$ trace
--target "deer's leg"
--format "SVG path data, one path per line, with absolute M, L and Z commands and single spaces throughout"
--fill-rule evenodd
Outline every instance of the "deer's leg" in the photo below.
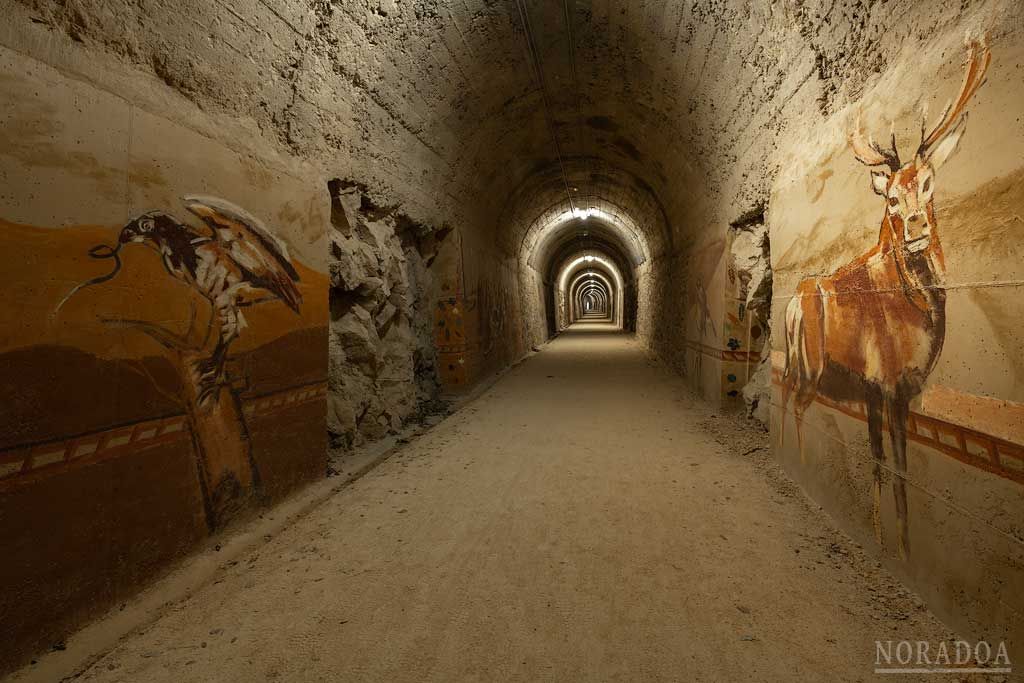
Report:
M 796 432 L 797 437 L 798 451 L 802 465 L 806 464 L 806 459 L 804 447 L 803 430 L 803 421 L 804 407 L 799 405 L 799 398 L 794 403 L 793 413 Z
M 806 459 L 803 434 L 803 421 L 806 410 L 813 401 L 814 397 L 813 391 L 808 392 L 806 386 L 798 386 L 793 401 L 793 406 L 792 410 L 797 438 L 798 451 L 800 458 L 801 464 L 806 464 Z
M 803 320 L 802 299 L 800 295 L 800 285 L 798 285 L 797 294 L 788 302 L 785 314 L 785 366 L 783 372 L 782 409 L 780 432 L 780 448 L 783 444 L 786 415 L 790 397 L 794 391 L 799 389 L 808 379 L 805 372 L 808 362 L 804 353 L 803 334 Z M 797 410 L 794 406 L 794 416 L 798 433 L 798 440 L 802 443 L 800 433 L 800 417 L 797 417 Z M 801 448 L 801 457 L 803 460 L 803 453 Z
M 906 457 L 907 427 L 907 421 L 909 410 L 908 402 L 899 397 L 889 401 L 888 408 L 889 427 L 896 473 L 893 482 L 893 488 L 897 515 L 898 535 L 898 552 L 901 559 L 906 559 L 909 555 L 908 507 L 906 485 L 907 461 Z
M 800 360 L 799 356 L 800 340 L 798 335 L 800 326 L 800 301 L 798 296 L 794 296 L 787 305 L 785 313 L 785 333 L 784 337 L 785 351 L 785 364 L 782 376 L 779 440 L 779 447 L 783 448 L 784 442 L 786 415 L 790 397 L 797 383 L 800 371 Z
M 790 379 L 791 385 L 789 391 L 784 384 L 783 422 L 785 418 L 785 406 L 789 398 L 789 393 L 794 392 L 792 401 L 793 405 L 792 410 L 796 431 L 799 456 L 802 464 L 807 463 L 803 430 L 805 413 L 817 396 L 817 385 L 821 374 L 816 372 L 809 377 L 799 376 Z
M 789 377 L 784 374 L 782 383 L 781 392 L 780 418 L 779 429 L 779 440 L 778 445 L 780 449 L 784 446 L 784 439 L 786 419 L 786 413 L 790 397 L 793 387 L 793 383 Z
M 793 411 L 796 428 L 801 463 L 806 465 L 806 455 L 803 434 L 803 418 L 807 409 L 816 397 L 819 383 L 825 368 L 825 339 L 823 303 L 816 282 L 811 280 L 805 280 L 798 285 L 797 294 L 788 304 L 786 312 L 786 325 L 787 363 L 783 381 L 790 383 L 795 393 Z
M 885 459 L 882 431 L 883 419 L 883 403 L 881 392 L 875 388 L 868 389 L 866 404 L 870 447 L 874 458 L 873 473 L 872 502 L 872 521 L 876 539 L 879 545 L 883 545 L 883 538 L 881 516 L 882 465 Z

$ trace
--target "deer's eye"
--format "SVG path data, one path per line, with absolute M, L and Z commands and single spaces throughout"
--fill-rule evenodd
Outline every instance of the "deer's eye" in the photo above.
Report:
M 922 187 L 922 191 L 926 193 L 930 191 L 931 185 L 931 177 L 928 177 L 924 182 L 923 186 Z
M 888 201 L 890 206 L 894 207 L 898 207 L 900 203 L 899 198 L 897 197 L 890 197 Z

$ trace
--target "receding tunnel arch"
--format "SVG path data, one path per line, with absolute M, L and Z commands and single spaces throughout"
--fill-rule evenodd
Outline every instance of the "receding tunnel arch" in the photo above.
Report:
M 581 300 L 584 294 L 596 288 L 603 293 L 608 305 L 608 317 L 611 322 L 616 321 L 614 300 L 616 300 L 615 291 L 610 282 L 597 273 L 591 271 L 579 274 L 570 286 L 568 297 L 569 302 L 567 323 L 571 324 L 577 321 L 583 312 L 581 305 Z
M 508 248 L 528 260 L 531 266 L 541 269 L 550 248 L 549 239 L 560 232 L 563 224 L 581 220 L 586 223 L 602 221 L 607 231 L 615 235 L 624 253 L 628 254 L 635 267 L 664 252 L 671 242 L 669 223 L 664 207 L 650 184 L 620 163 L 596 157 L 582 155 L 566 158 L 561 162 L 540 166 L 522 180 L 508 197 L 502 217 L 507 228 L 502 231 L 513 240 Z
M 613 303 L 616 299 L 614 287 L 604 276 L 595 271 L 585 271 L 578 274 L 569 287 L 568 323 L 572 324 L 593 313 L 600 313 L 600 318 L 612 323 L 616 322 L 616 309 Z M 587 300 L 596 302 L 601 305 L 597 311 L 587 305 Z
M 594 283 L 588 283 L 579 289 L 574 301 L 576 311 L 577 321 L 594 321 L 611 322 L 610 308 L 607 293 L 601 285 Z
M 594 197 L 583 197 L 574 208 L 570 208 L 568 200 L 564 200 L 549 208 L 531 225 L 522 242 L 521 253 L 526 255 L 527 264 L 539 269 L 565 239 L 567 235 L 593 233 L 615 242 L 634 267 L 642 264 L 650 258 L 649 242 L 643 232 L 626 211 L 611 202 Z
M 530 224 L 519 246 L 521 267 L 539 273 L 542 283 L 541 297 L 547 319 L 548 335 L 554 334 L 571 322 L 572 301 L 566 288 L 565 276 L 570 263 L 581 266 L 584 255 L 592 261 L 596 258 L 616 285 L 609 288 L 609 302 L 612 319 L 624 329 L 635 330 L 638 290 L 635 271 L 651 257 L 651 241 L 638 222 L 622 207 L 610 201 L 590 195 L 581 195 L 571 202 L 566 197 L 546 207 Z
M 560 265 L 551 287 L 557 312 L 557 327 L 560 331 L 576 320 L 575 301 L 574 297 L 576 288 L 587 278 L 599 280 L 605 285 L 609 299 L 610 317 L 618 326 L 625 328 L 626 302 L 626 279 L 615 261 L 600 253 L 589 251 L 571 256 Z
M 510 246 L 518 255 L 521 272 L 534 272 L 540 279 L 536 296 L 540 297 L 549 337 L 565 325 L 559 318 L 564 305 L 558 293 L 558 275 L 565 261 L 585 252 L 600 254 L 615 265 L 620 282 L 613 305 L 616 321 L 627 331 L 636 331 L 642 284 L 639 271 L 667 250 L 671 244 L 669 224 L 665 210 L 652 187 L 629 168 L 609 160 L 584 155 L 564 158 L 561 163 L 538 167 L 515 188 L 507 200 L 502 233 L 509 235 Z

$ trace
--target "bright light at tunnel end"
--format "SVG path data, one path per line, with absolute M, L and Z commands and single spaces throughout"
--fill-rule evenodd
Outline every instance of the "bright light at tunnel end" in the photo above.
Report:
M 578 257 L 564 265 L 558 278 L 558 286 L 559 290 L 565 290 L 571 272 L 583 263 L 591 263 L 596 262 L 603 266 L 612 276 L 620 291 L 623 287 L 623 278 L 617 266 L 611 261 L 600 256 L 586 254 Z

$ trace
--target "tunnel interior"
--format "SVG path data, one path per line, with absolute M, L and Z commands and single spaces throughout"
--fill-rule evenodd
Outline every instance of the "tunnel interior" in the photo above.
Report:
M 900 1 L 580 0 L 248 0 L 175 6 L 124 0 L 7 0 L 0 35 L 2 105 L 0 222 L 6 262 L 0 397 L 0 513 L 3 547 L 19 558 L 0 569 L 0 580 L 35 598 L 0 600 L 17 631 L 0 644 L 0 673 L 22 666 L 216 537 L 325 479 L 360 470 L 365 453 L 432 425 L 535 356 L 586 340 L 572 330 L 596 324 L 641 349 L 715 414 L 746 418 L 771 440 L 760 446 L 836 524 L 950 624 L 968 634 L 999 634 L 1021 655 L 1024 404 L 1021 286 L 1024 126 L 1021 116 L 1024 5 L 1014 0 Z
M 542 274 L 544 285 L 544 303 L 548 337 L 553 336 L 581 317 L 579 288 L 588 281 L 601 289 L 605 303 L 603 307 L 609 322 L 626 331 L 633 332 L 636 328 L 637 298 L 636 270 L 642 262 L 643 254 L 630 252 L 629 234 L 616 227 L 613 217 L 592 208 L 567 212 L 545 227 L 526 260 Z

